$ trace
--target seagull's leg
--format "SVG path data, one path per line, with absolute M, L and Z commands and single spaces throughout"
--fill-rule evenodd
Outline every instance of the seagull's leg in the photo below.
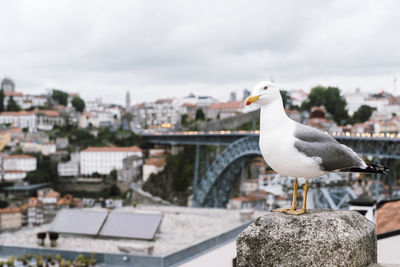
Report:
M 290 211 L 284 212 L 288 214 L 298 215 L 306 213 L 306 208 L 307 196 L 308 192 L 309 184 L 308 180 L 306 178 L 306 182 L 303 188 L 304 188 L 304 193 L 303 204 L 301 209 L 297 210 Z
M 296 177 L 294 181 L 293 193 L 293 197 L 292 204 L 291 208 L 285 208 L 275 209 L 271 211 L 273 212 L 283 212 L 292 211 L 296 210 L 297 206 L 297 200 L 298 184 L 298 180 Z

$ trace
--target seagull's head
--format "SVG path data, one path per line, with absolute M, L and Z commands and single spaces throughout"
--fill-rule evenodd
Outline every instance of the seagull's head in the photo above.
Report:
M 262 106 L 268 104 L 277 99 L 281 98 L 280 92 L 275 83 L 269 81 L 265 81 L 258 83 L 253 89 L 251 95 L 245 99 L 244 103 L 245 107 L 253 103 L 257 103 L 261 105 Z

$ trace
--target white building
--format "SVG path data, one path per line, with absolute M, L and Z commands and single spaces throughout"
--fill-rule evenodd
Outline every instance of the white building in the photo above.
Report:
M 37 128 L 41 130 L 52 130 L 55 125 L 62 126 L 65 124 L 65 120 L 58 111 L 54 110 L 37 110 L 33 112 L 36 114 L 37 124 Z
M 308 93 L 307 93 L 302 89 L 295 89 L 290 91 L 290 97 L 292 101 L 293 105 L 296 105 L 300 107 L 303 102 L 308 98 Z
M 20 170 L 25 171 L 27 172 L 36 170 L 37 166 L 37 163 L 36 158 L 29 155 L 6 155 L 8 156 L 4 156 L 3 161 L 4 159 L 4 167 L 5 171 L 14 170 Z
M 368 98 L 369 94 L 370 93 L 364 92 L 362 92 L 358 87 L 354 92 L 346 93 L 345 92 L 344 97 L 347 103 L 347 107 L 348 109 L 349 115 L 353 115 L 355 111 L 357 111 L 360 106 L 365 105 L 365 99 Z
M 19 92 L 9 91 L 5 91 L 4 93 L 4 97 L 3 101 L 4 107 L 7 107 L 9 102 L 12 97 L 13 99 L 16 103 L 18 105 L 22 108 L 25 108 L 23 94 Z
M 14 182 L 21 181 L 26 177 L 26 172 L 22 170 L 5 170 L 3 179 L 6 181 L 10 182 Z
M 42 107 L 46 105 L 47 101 L 47 97 L 42 95 L 29 95 L 18 92 L 10 91 L 5 91 L 4 94 L 4 99 L 3 101 L 4 107 L 7 107 L 10 99 L 12 97 L 15 102 L 23 109 L 28 109 L 34 107 Z
M 207 114 L 207 118 L 216 119 L 223 119 L 241 114 L 245 112 L 245 107 L 244 109 L 243 101 L 233 101 L 235 102 L 230 102 L 216 103 L 212 104 L 208 107 Z
M 159 128 L 161 127 L 166 128 L 170 128 L 175 126 L 180 123 L 181 115 L 181 106 L 176 99 L 168 98 L 170 99 L 160 99 L 154 102 L 137 105 L 135 107 L 138 117 L 143 128 Z
M 21 111 L 17 112 L 1 112 L 0 115 L 0 124 L 10 124 L 14 126 L 15 127 L 24 128 L 28 128 L 30 132 L 36 131 L 36 117 L 34 113 L 26 111 Z
M 26 153 L 40 153 L 44 155 L 48 155 L 52 154 L 56 152 L 56 146 L 54 143 L 46 142 L 48 143 L 30 142 L 21 142 L 20 145 L 22 150 Z
M 59 176 L 62 177 L 76 177 L 80 174 L 79 173 L 80 153 L 72 153 L 71 156 L 71 160 L 67 162 L 62 162 L 58 163 L 57 167 Z
M 96 172 L 102 174 L 109 174 L 113 169 L 117 170 L 123 168 L 123 159 L 132 156 L 136 156 L 139 158 L 143 158 L 143 153 L 141 149 L 136 146 L 131 147 L 90 147 L 80 152 L 80 159 L 81 175 L 90 175 Z

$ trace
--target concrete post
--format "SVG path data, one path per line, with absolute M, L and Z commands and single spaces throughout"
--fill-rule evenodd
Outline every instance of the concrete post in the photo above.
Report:
M 259 218 L 241 233 L 237 240 L 237 266 L 367 266 L 377 261 L 377 249 L 375 225 L 357 212 L 340 210 L 308 210 L 306 214 L 296 216 L 279 213 L 269 213 Z

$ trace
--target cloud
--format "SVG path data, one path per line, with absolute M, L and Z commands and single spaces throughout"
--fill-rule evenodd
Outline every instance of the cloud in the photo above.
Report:
M 92 1 L 50 1 L 9 1 L 1 3 L 0 32 L 2 39 L 0 43 L 0 75 L 7 75 L 16 81 L 18 90 L 29 92 L 41 92 L 46 88 L 56 87 L 69 91 L 79 91 L 87 100 L 102 96 L 106 101 L 123 102 L 126 90 L 130 90 L 135 101 L 152 100 L 158 97 L 184 95 L 190 92 L 212 95 L 226 100 L 229 92 L 251 87 L 259 81 L 272 77 L 283 86 L 289 88 L 309 88 L 317 84 L 327 83 L 339 86 L 345 90 L 361 87 L 366 90 L 391 89 L 393 79 L 398 73 L 400 39 L 396 29 L 400 19 L 397 15 L 400 5 L 397 1 L 250 1 Z

